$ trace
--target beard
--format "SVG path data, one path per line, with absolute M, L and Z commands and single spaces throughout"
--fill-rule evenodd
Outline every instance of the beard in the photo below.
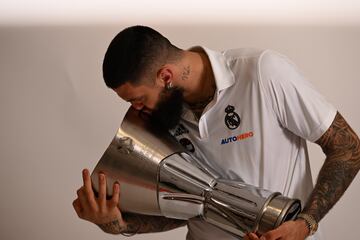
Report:
M 180 122 L 181 116 L 183 112 L 183 105 L 184 101 L 183 90 L 177 87 L 170 89 L 165 89 L 160 93 L 160 97 L 159 101 L 155 107 L 155 108 L 151 113 L 149 117 L 149 121 L 150 125 L 154 130 L 161 131 L 168 131 L 176 127 L 176 125 Z

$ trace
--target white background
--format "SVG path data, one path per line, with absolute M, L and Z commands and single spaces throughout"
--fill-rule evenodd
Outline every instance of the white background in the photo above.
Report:
M 92 170 L 114 135 L 128 106 L 106 87 L 102 79 L 101 66 L 104 53 L 113 36 L 125 27 L 134 24 L 151 25 L 180 47 L 185 48 L 195 45 L 203 45 L 216 50 L 241 47 L 272 48 L 290 57 L 317 88 L 340 111 L 357 133 L 360 133 L 360 115 L 358 96 L 360 69 L 360 10 L 358 1 L 250 1 L 205 1 L 185 1 L 179 2 L 159 1 L 63 1 L 24 1 L 0 1 L 0 149 L 0 239 L 37 239 L 41 240 L 88 239 L 122 239 L 126 237 L 106 235 L 94 225 L 78 219 L 72 208 L 72 202 L 81 183 L 81 170 L 86 167 Z M 326 239 L 358 239 L 357 230 L 359 226 L 357 215 L 360 211 L 358 203 L 360 199 L 359 180 L 358 176 L 340 201 L 321 223 Z M 133 239 L 185 239 L 186 227 L 165 233 L 134 236 Z M 321 149 L 311 143 L 310 150 L 314 180 L 324 159 Z

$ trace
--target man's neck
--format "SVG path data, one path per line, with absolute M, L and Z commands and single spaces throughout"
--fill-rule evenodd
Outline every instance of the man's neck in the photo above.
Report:
M 204 105 L 203 108 L 211 101 L 216 89 L 215 78 L 211 66 L 210 62 L 205 52 L 201 51 L 202 52 L 187 52 L 188 56 L 188 63 L 191 68 L 191 72 L 189 78 L 184 81 L 186 81 L 184 89 L 185 89 L 184 96 L 186 102 L 191 106 L 196 106 Z

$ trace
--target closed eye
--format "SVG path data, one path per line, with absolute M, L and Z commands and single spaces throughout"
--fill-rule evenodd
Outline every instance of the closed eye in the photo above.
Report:
M 144 97 L 142 96 L 140 97 L 138 97 L 130 99 L 124 100 L 130 103 L 138 103 L 143 101 L 144 99 Z

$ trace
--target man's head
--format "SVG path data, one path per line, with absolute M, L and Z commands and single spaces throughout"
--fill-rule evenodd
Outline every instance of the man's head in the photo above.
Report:
M 169 40 L 153 29 L 145 26 L 134 26 L 125 29 L 116 35 L 110 44 L 105 55 L 103 65 L 103 75 L 106 85 L 111 88 L 114 89 L 127 82 L 134 84 L 138 84 L 143 80 L 150 81 L 154 81 L 156 72 L 163 65 L 168 62 L 175 61 L 181 56 L 181 50 L 171 44 Z
M 169 40 L 156 31 L 148 27 L 140 26 L 134 26 L 125 29 L 118 34 L 111 42 L 105 55 L 103 63 L 103 75 L 106 85 L 111 88 L 123 99 L 131 103 L 134 108 L 150 113 L 154 119 L 159 124 L 170 128 L 174 126 L 180 117 L 181 113 L 183 97 L 181 88 L 172 88 L 171 86 L 179 75 L 176 64 L 181 59 L 183 51 L 171 44 Z

